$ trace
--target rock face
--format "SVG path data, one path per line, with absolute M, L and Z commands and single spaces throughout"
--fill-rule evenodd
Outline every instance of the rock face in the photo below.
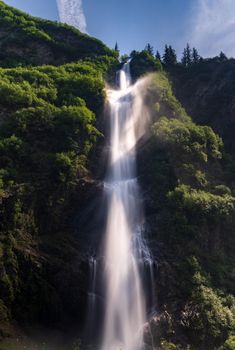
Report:
M 8 307 L 2 306 L 5 316 L 1 313 L 0 327 L 3 338 L 8 334 L 14 335 L 15 329 L 10 326 L 13 318 L 19 325 L 27 328 L 31 324 L 39 324 L 53 328 L 64 329 L 77 326 L 81 330 L 84 324 L 86 315 L 87 295 L 89 279 L 88 262 L 89 251 L 94 247 L 96 240 L 91 234 L 101 237 L 99 230 L 94 231 L 94 226 L 90 227 L 91 217 L 95 226 L 95 218 L 93 214 L 96 212 L 95 199 L 100 197 L 100 186 L 93 181 L 88 181 L 82 183 L 74 194 L 74 198 L 71 204 L 71 211 L 66 213 L 66 225 L 60 231 L 48 232 L 40 237 L 27 235 L 22 236 L 23 241 L 15 243 L 8 242 L 9 250 L 8 264 L 4 259 L 0 271 L 3 278 L 1 282 L 1 295 Z M 4 280 L 6 272 L 11 280 Z M 8 205 L 6 198 L 4 205 Z M 11 310 L 11 318 L 8 311 Z
M 174 91 L 177 97 L 186 109 L 188 113 L 198 124 L 209 125 L 223 138 L 227 151 L 234 153 L 234 148 L 233 137 L 235 130 L 235 99 L 234 95 L 235 77 L 234 73 L 235 65 L 235 59 L 226 59 L 222 61 L 218 58 L 203 60 L 202 62 L 187 68 L 179 67 L 171 68 L 169 73 L 173 83 Z

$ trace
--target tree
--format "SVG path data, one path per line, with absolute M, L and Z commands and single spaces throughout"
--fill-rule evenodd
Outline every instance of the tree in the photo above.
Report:
M 125 63 L 129 60 L 129 56 L 126 54 L 125 54 L 121 56 L 121 62 L 124 63 Z
M 192 62 L 195 64 L 199 62 L 200 61 L 200 57 L 196 48 L 193 48 L 192 53 Z
M 132 59 L 139 54 L 139 52 L 135 50 L 133 50 L 130 54 L 130 58 Z
M 181 61 L 184 66 L 187 67 L 191 65 L 192 63 L 192 51 L 189 44 L 187 42 L 186 48 L 184 48 L 182 59 Z
M 222 62 L 228 60 L 227 56 L 221 51 L 219 56 L 219 60 Z
M 116 42 L 114 50 L 118 52 L 119 53 L 118 43 Z
M 152 45 L 148 43 L 145 48 L 146 51 L 152 56 L 154 56 L 154 49 Z
M 160 61 L 156 60 L 155 57 L 150 54 L 147 50 L 142 50 L 144 51 L 131 53 L 131 58 L 130 67 L 132 74 L 132 78 L 135 80 L 148 72 L 162 71 L 162 66 Z
M 155 58 L 159 60 L 161 63 L 161 56 L 159 51 L 157 49 L 156 53 Z
M 167 46 L 168 45 L 165 45 L 165 49 L 163 57 L 163 62 L 165 65 L 166 66 L 171 66 L 176 64 L 177 62 L 177 58 L 175 50 L 173 49 L 171 45 Z

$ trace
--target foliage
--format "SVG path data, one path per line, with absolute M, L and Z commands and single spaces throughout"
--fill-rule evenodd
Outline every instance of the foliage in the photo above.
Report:
M 223 346 L 222 346 L 217 350 L 234 350 L 235 348 L 235 336 L 233 335 L 231 335 L 225 342 Z
M 194 349 L 215 349 L 222 345 L 235 329 L 234 298 L 235 289 L 233 285 L 235 261 L 234 256 L 234 236 L 233 232 L 235 211 L 234 204 L 234 192 L 226 181 L 223 160 L 224 153 L 222 140 L 210 127 L 197 125 L 190 118 L 175 97 L 168 79 L 166 73 L 158 73 L 153 75 L 148 88 L 147 100 L 152 112 L 153 120 L 150 139 L 145 149 L 139 156 L 139 167 L 141 183 L 146 199 L 148 230 L 153 248 L 157 250 L 156 257 L 158 264 L 157 278 L 158 284 L 158 302 L 161 310 L 169 314 L 172 321 L 173 334 L 163 334 L 165 347 L 185 349 L 187 343 Z M 174 332 L 182 338 L 180 342 Z
M 199 63 L 199 62 L 201 58 L 198 53 L 197 49 L 195 48 L 193 48 L 192 51 L 192 62 L 195 64 Z
M 206 126 L 198 126 L 191 122 L 190 119 L 186 120 L 169 119 L 165 117 L 162 117 L 153 125 L 152 130 L 154 135 L 159 143 L 163 147 L 167 147 L 170 153 L 174 150 L 174 155 L 178 160 L 181 155 L 181 163 L 184 158 L 193 157 L 195 162 L 200 161 L 207 162 L 209 157 L 220 159 L 221 155 L 222 140 L 212 131 L 212 129 Z
M 151 76 L 150 82 L 148 88 L 148 99 L 149 107 L 153 110 L 153 114 L 155 114 L 158 118 L 162 115 L 167 114 L 168 117 L 173 118 L 188 118 L 184 109 L 175 96 L 173 92 L 171 84 L 165 72 L 157 72 Z
M 148 46 L 148 50 L 144 50 L 140 52 L 134 51 L 131 54 L 131 58 L 130 67 L 133 79 L 135 80 L 141 76 L 147 74 L 145 73 L 160 71 L 163 69 L 159 60 L 154 58 L 152 50 L 152 48 Z
M 233 201 L 234 203 L 234 198 L 229 195 L 225 195 L 221 196 L 200 190 L 190 189 L 188 186 L 182 185 L 178 187 L 173 191 L 169 193 L 168 197 L 173 206 L 181 210 L 185 210 L 189 211 L 195 221 L 202 220 L 203 215 L 209 220 L 220 220 L 227 217 L 233 212 L 234 208 Z
M 177 62 L 177 56 L 175 51 L 172 47 L 171 45 L 165 45 L 165 48 L 163 56 L 163 62 L 166 67 L 169 67 L 175 65 Z
M 144 50 L 148 52 L 151 56 L 154 56 L 154 50 L 153 46 L 149 43 L 148 43 L 145 48 Z
M 101 41 L 82 33 L 78 30 L 65 24 L 35 18 L 20 11 L 8 6 L 1 1 L 0 4 L 0 28 L 4 35 L 0 40 L 1 53 L 0 56 L 0 66 L 9 67 L 24 65 L 53 64 L 55 63 L 60 64 L 73 61 L 87 57 L 94 58 L 102 56 L 106 56 L 114 58 L 117 64 L 118 55 L 117 51 L 108 49 Z
M 72 350 L 80 350 L 81 348 L 81 342 L 82 341 L 78 340 L 73 344 Z
M 183 65 L 187 67 L 188 66 L 192 63 L 192 52 L 190 47 L 188 43 L 187 44 L 187 45 L 183 52 L 183 56 L 181 61 Z
M 161 55 L 159 51 L 157 49 L 156 53 L 155 58 L 159 60 L 161 63 L 162 58 L 161 60 Z
M 81 199 L 82 185 L 90 176 L 90 165 L 92 152 L 97 141 L 102 135 L 97 128 L 97 117 L 103 108 L 105 99 L 104 78 L 110 71 L 110 67 L 116 64 L 112 56 L 94 59 L 89 59 L 61 66 L 19 67 L 12 69 L 0 68 L 0 105 L 1 109 L 0 156 L 0 197 L 1 202 L 0 217 L 0 253 L 0 272 L 2 277 L 0 283 L 0 301 L 3 320 L 0 321 L 0 328 L 4 321 L 10 322 L 11 317 L 29 322 L 31 319 L 39 321 L 43 318 L 59 319 L 64 302 L 60 299 L 63 291 L 58 291 L 51 284 L 52 277 L 48 277 L 46 272 L 42 271 L 38 243 L 64 230 L 64 240 L 71 240 L 70 234 L 73 230 L 73 219 L 77 214 Z M 64 254 L 70 255 L 71 248 L 68 242 Z M 62 269 L 63 259 L 53 261 Z
M 161 343 L 161 349 L 164 350 L 180 350 L 182 349 L 181 346 L 178 346 L 173 343 L 167 341 L 163 339 L 162 339 L 160 343 Z
M 194 340 L 198 343 L 206 344 L 212 347 L 217 343 L 223 342 L 227 337 L 230 331 L 234 329 L 235 325 L 235 308 L 235 299 L 231 296 L 225 297 L 221 292 L 213 290 L 208 284 L 207 280 L 201 276 L 201 272 L 197 270 L 192 278 L 193 286 L 191 293 L 190 302 L 187 303 L 182 313 L 182 318 L 181 320 L 183 327 L 193 334 L 197 331 L 198 337 Z
M 190 65 L 199 63 L 200 59 L 200 57 L 196 48 L 194 48 L 191 50 L 190 46 L 187 42 L 186 48 L 184 49 L 182 57 L 181 62 L 184 67 L 190 67 Z

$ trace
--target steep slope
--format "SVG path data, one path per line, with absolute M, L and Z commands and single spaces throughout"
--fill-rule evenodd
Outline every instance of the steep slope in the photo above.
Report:
M 98 40 L 89 37 L 70 27 L 33 18 L 0 2 L 0 44 L 1 48 L 0 89 L 0 219 L 0 338 L 22 336 L 22 329 L 37 324 L 48 329 L 55 327 L 61 330 L 75 328 L 79 330 L 84 323 L 88 284 L 88 263 L 83 244 L 89 245 L 89 240 L 84 239 L 90 217 L 95 211 L 90 207 L 94 197 L 98 197 L 101 190 L 95 175 L 98 171 L 97 160 L 100 155 L 99 143 L 103 141 L 101 116 L 103 112 L 105 100 L 105 78 L 112 76 L 118 64 L 117 55 Z M 11 343 L 3 342 L 0 347 L 8 349 Z M 42 343 L 47 338 L 43 330 Z M 79 62 L 60 65 L 74 60 Z M 9 66 L 20 66 L 15 68 L 5 68 Z M 21 328 L 18 334 L 18 324 Z
M 33 68 L 0 69 L 0 89 L 1 127 L 0 136 L 0 181 L 1 213 L 0 236 L 1 255 L 0 262 L 1 279 L 0 284 L 0 296 L 1 314 L 0 327 L 3 335 L 8 335 L 13 318 L 22 324 L 38 322 L 42 324 L 65 324 L 72 321 L 81 322 L 86 299 L 87 283 L 86 269 L 81 269 L 82 253 L 80 240 L 85 229 L 74 222 L 89 201 L 89 197 L 96 189 L 97 185 L 90 170 L 91 156 L 96 154 L 92 150 L 97 141 L 102 135 L 97 129 L 96 119 L 103 108 L 105 95 L 101 69 L 95 63 L 84 62 L 57 67 L 47 66 Z
M 99 40 L 91 37 L 70 26 L 33 17 L 13 8 L 8 6 L 0 0 L 0 66 L 7 67 L 22 65 L 37 65 L 50 64 L 57 65 L 82 59 L 89 57 L 89 58 L 101 56 L 115 56 L 115 52 L 109 49 Z
M 203 60 L 186 68 L 182 66 L 171 67 L 169 74 L 172 80 L 175 93 L 193 119 L 200 124 L 209 125 L 222 136 L 227 151 L 231 153 L 235 154 L 234 143 L 235 121 L 235 99 L 234 95 L 235 87 L 235 59 L 224 59 L 222 60 L 218 58 Z
M 235 292 L 234 288 L 235 248 L 234 226 L 235 222 L 234 195 L 228 180 L 228 170 L 224 168 L 223 140 L 209 127 L 197 125 L 191 120 L 175 97 L 170 83 L 165 73 L 159 73 L 152 76 L 151 82 L 147 89 L 146 101 L 151 108 L 152 122 L 150 137 L 148 141 L 140 145 L 138 169 L 145 202 L 147 234 L 156 260 L 157 313 L 150 322 L 151 334 L 145 338 L 150 345 L 154 342 L 156 349 L 226 349 L 227 344 L 232 343 L 232 335 L 235 329 Z

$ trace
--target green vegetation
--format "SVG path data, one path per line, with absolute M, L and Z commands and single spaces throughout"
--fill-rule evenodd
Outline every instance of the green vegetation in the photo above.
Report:
M 219 348 L 219 350 L 233 350 L 235 347 L 235 336 L 233 335 L 231 335 L 226 341 L 224 345 Z
M 53 66 L 5 68 L 0 68 L 0 107 L 1 111 L 0 152 L 0 194 L 1 198 L 0 249 L 0 304 L 1 312 L 0 329 L 3 336 L 7 334 L 12 319 L 23 322 L 62 322 L 65 316 L 71 319 L 85 307 L 85 299 L 86 278 L 82 272 L 72 279 L 78 283 L 71 285 L 70 280 L 74 269 L 79 269 L 80 259 L 77 238 L 73 237 L 74 229 L 74 219 L 82 206 L 86 193 L 83 189 L 92 185 L 93 179 L 90 172 L 91 160 L 97 157 L 98 147 L 95 151 L 94 146 L 98 140 L 102 140 L 102 134 L 97 128 L 99 124 L 97 118 L 103 110 L 105 98 L 105 87 L 104 80 L 115 60 L 106 56 L 82 60 L 57 67 Z M 62 277 L 64 288 L 57 285 Z M 68 294 L 64 297 L 65 289 Z M 51 247 L 59 245 L 56 249 Z
M 165 45 L 165 49 L 163 57 L 163 62 L 166 67 L 170 67 L 175 65 L 177 62 L 177 56 L 175 50 L 173 49 L 171 45 Z
M 91 241 L 89 224 L 93 219 L 91 203 L 99 198 L 101 190 L 95 175 L 101 172 L 101 147 L 104 138 L 101 115 L 104 109 L 105 95 L 105 81 L 113 82 L 116 69 L 120 65 L 117 59 L 119 54 L 118 45 L 112 51 L 99 41 L 68 26 L 31 17 L 0 2 L 0 181 L 0 338 L 14 335 L 13 321 L 23 326 L 36 323 L 48 327 L 67 327 L 79 320 L 81 328 L 86 310 L 88 277 L 86 259 L 87 250 L 84 246 Z M 156 273 L 158 305 L 158 317 L 156 329 L 152 329 L 156 350 L 234 350 L 235 318 L 235 240 L 234 236 L 235 214 L 235 156 L 233 115 L 234 111 L 234 59 L 228 60 L 223 53 L 212 59 L 202 59 L 196 49 L 187 45 L 180 64 L 172 45 L 166 45 L 163 57 L 148 43 L 143 51 L 131 53 L 131 70 L 134 80 L 150 73 L 145 99 L 150 109 L 152 118 L 148 141 L 139 149 L 138 168 L 145 201 L 147 226 L 152 249 L 158 266 Z M 11 346 L 10 340 L 0 345 L 6 348 Z M 82 348 L 81 342 L 75 342 L 74 349 Z M 123 55 L 122 62 L 130 57 Z
M 154 58 L 152 49 L 148 44 L 146 49 L 140 52 L 134 51 L 131 54 L 131 60 L 130 67 L 132 76 L 134 80 L 135 80 L 145 74 L 162 70 L 162 66 L 160 61 L 156 58 Z
M 102 42 L 83 33 L 76 29 L 65 24 L 35 18 L 20 11 L 8 6 L 0 1 L 0 66 L 5 67 L 13 67 L 17 66 L 50 64 L 57 65 L 86 58 L 94 58 L 102 56 L 106 56 L 117 59 L 118 55 L 117 51 L 108 49 Z
M 151 82 L 148 88 L 147 100 L 151 107 L 153 119 L 151 139 L 139 156 L 139 172 L 141 176 L 141 183 L 145 194 L 150 236 L 153 246 L 157 251 L 158 268 L 157 277 L 158 302 L 163 314 L 167 312 L 171 320 L 171 324 L 168 328 L 160 323 L 156 331 L 163 339 L 160 344 L 156 337 L 156 348 L 163 349 L 216 349 L 231 342 L 230 334 L 235 331 L 235 300 L 234 296 L 235 244 L 233 231 L 235 214 L 234 199 L 235 194 L 227 180 L 227 175 L 223 165 L 223 157 L 224 153 L 222 140 L 210 127 L 197 125 L 189 117 L 176 99 L 172 91 L 172 87 L 165 73 L 160 72 L 152 76 Z M 181 341 L 175 339 L 175 332 Z

